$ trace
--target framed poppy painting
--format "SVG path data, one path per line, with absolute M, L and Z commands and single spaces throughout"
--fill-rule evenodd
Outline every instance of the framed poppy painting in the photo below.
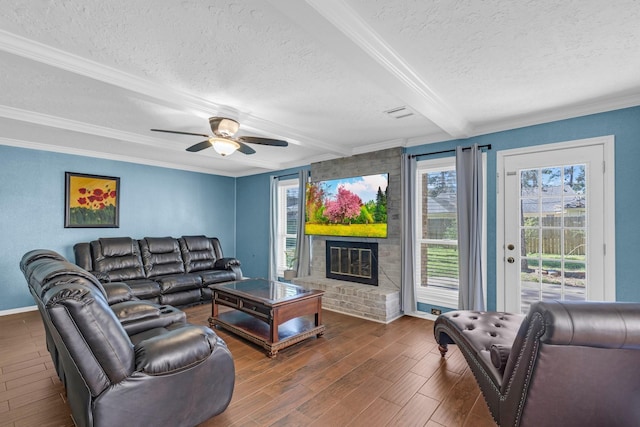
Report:
M 120 178 L 76 173 L 65 172 L 65 228 L 119 228 L 119 206 Z

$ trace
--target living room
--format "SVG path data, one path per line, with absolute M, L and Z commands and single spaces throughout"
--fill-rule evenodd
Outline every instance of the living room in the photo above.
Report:
M 46 102 L 47 110 L 37 108 L 38 87 L 26 93 L 24 104 L 16 94 L 13 82 L 19 80 L 23 65 L 15 51 L 30 40 L 25 36 L 31 33 L 33 45 L 44 42 L 40 35 L 20 30 L 26 19 L 16 1 L 11 13 L 2 18 L 2 38 L 21 42 L 3 48 L 3 54 L 15 61 L 3 78 L 7 93 L 0 110 L 4 127 L 0 134 L 0 189 L 2 209 L 0 256 L 0 316 L 15 316 L 36 310 L 18 263 L 24 253 L 35 248 L 51 249 L 74 261 L 73 244 L 103 237 L 204 235 L 220 238 L 225 255 L 239 259 L 246 277 L 268 277 L 269 269 L 270 178 L 316 168 L 321 163 L 374 157 L 392 148 L 403 154 L 429 154 L 475 144 L 492 146 L 486 153 L 486 305 L 489 310 L 502 309 L 499 281 L 502 255 L 498 238 L 499 156 L 500 151 L 608 136 L 615 140 L 615 301 L 640 301 L 640 289 L 636 286 L 634 246 L 640 237 L 635 215 L 640 203 L 635 196 L 635 174 L 640 155 L 640 84 L 636 79 L 626 83 L 613 72 L 601 72 L 602 87 L 588 96 L 556 105 L 542 103 L 539 109 L 512 115 L 497 127 L 487 121 L 466 137 L 453 132 L 433 136 L 413 130 L 413 135 L 390 136 L 403 126 L 401 120 L 392 123 L 386 137 L 364 140 L 356 134 L 361 125 L 356 115 L 347 116 L 357 127 L 343 137 L 359 141 L 342 154 L 334 145 L 324 151 L 322 144 L 332 142 L 328 134 L 307 139 L 315 152 L 302 152 L 304 144 L 272 149 L 256 160 L 239 160 L 240 152 L 226 159 L 213 154 L 184 153 L 184 148 L 200 139 L 179 139 L 179 150 L 165 147 L 148 129 L 159 127 L 188 131 L 190 126 L 179 124 L 186 112 L 165 120 L 162 113 L 174 108 L 153 103 L 159 113 L 144 112 L 142 125 L 130 144 L 138 148 L 126 155 L 122 137 L 133 127 L 128 121 L 116 135 L 105 132 L 109 121 L 101 123 L 81 112 L 101 102 L 84 98 L 79 89 L 60 85 L 58 96 L 66 87 L 70 96 Z M 65 228 L 65 171 L 119 177 L 121 186 L 119 228 Z M 246 106 L 244 112 L 249 130 L 260 129 L 262 135 L 293 139 L 310 124 L 289 122 L 278 130 L 279 113 L 263 117 L 249 114 L 260 107 Z M 628 63 L 618 64 L 618 76 L 637 69 L 633 62 L 640 56 L 627 52 Z M 76 105 L 75 113 L 65 118 L 55 113 L 63 102 Z M 46 85 L 48 78 L 41 69 L 24 79 Z M 624 9 L 628 19 L 638 13 L 637 5 L 617 5 L 611 9 Z M 428 317 L 436 304 L 418 304 L 416 314 Z M 205 321 L 206 304 L 196 309 L 192 317 Z M 178 165 L 186 155 L 198 157 L 197 164 Z M 362 174 L 351 167 L 332 179 Z M 241 358 L 251 359 L 237 342 L 232 343 Z M 0 413 L 9 410 L 9 398 L 0 400 Z M 60 60 L 50 71 L 53 76 L 65 68 Z M 276 160 L 290 152 L 299 157 L 289 161 Z M 431 119 L 447 129 L 446 123 L 435 113 Z M 386 242 L 400 247 L 399 234 Z M 397 283 L 400 272 L 385 270 Z M 519 97 L 531 99 L 536 95 L 524 90 Z M 86 74 L 76 82 L 84 91 Z M 268 125 L 261 129 L 259 118 L 270 119 Z M 620 32 L 618 36 L 631 41 L 631 33 Z M 324 119 L 317 127 L 331 128 Z M 274 104 L 259 111 L 284 107 Z M 197 117 L 187 125 L 207 120 Z M 144 94 L 135 101 L 145 105 Z M 380 324 L 376 324 L 374 333 L 381 334 Z M 255 10 L 261 10 L 265 5 L 255 4 Z M 391 172 L 386 166 L 377 173 Z M 103 86 L 93 93 L 105 93 Z M 348 322 L 337 316 L 334 321 Z

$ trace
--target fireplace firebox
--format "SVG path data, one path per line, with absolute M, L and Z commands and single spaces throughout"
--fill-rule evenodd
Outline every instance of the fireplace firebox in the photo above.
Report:
M 327 240 L 326 243 L 326 277 L 332 279 L 348 281 L 378 286 L 378 244 L 366 242 L 334 241 Z

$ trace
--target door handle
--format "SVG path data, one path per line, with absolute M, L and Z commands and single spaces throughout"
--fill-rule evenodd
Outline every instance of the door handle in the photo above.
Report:
M 508 257 L 507 260 L 508 263 L 513 264 L 515 261 L 514 257 Z

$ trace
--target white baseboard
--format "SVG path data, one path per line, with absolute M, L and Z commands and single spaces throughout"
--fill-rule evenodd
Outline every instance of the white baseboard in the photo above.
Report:
M 415 311 L 408 313 L 404 313 L 405 315 L 434 321 L 436 320 L 438 316 L 430 314 L 425 312 L 419 311 Z
M 23 307 L 14 309 L 4 310 L 0 311 L 0 316 L 5 316 L 15 314 L 32 311 L 36 311 L 38 309 L 36 305 L 32 305 L 34 306 Z
M 328 308 L 324 306 L 321 309 L 334 312 L 347 315 L 349 316 L 358 318 L 374 322 L 384 324 L 388 324 L 398 319 L 404 315 L 402 314 L 401 314 L 397 316 L 386 321 L 378 320 L 348 312 L 339 310 L 334 308 Z

